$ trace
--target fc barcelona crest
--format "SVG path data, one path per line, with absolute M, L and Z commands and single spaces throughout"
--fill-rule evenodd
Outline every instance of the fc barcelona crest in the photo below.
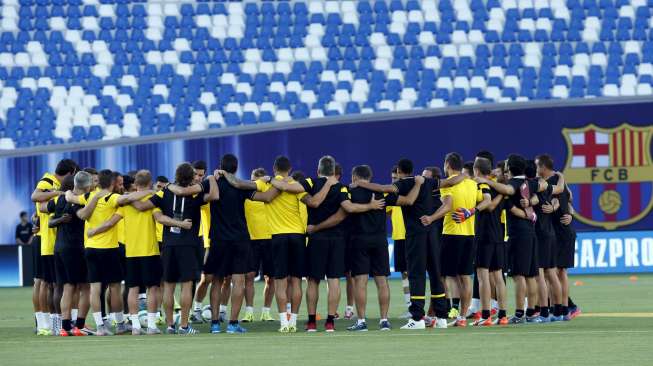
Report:
M 651 157 L 651 138 L 653 134 L 653 126 L 639 127 L 623 124 L 617 128 L 605 129 L 591 124 L 583 128 L 575 129 L 562 129 L 568 148 L 568 156 L 564 170 L 565 177 L 573 196 L 574 207 L 576 211 L 576 219 L 588 225 L 603 227 L 608 230 L 635 223 L 645 217 L 653 207 L 653 163 Z

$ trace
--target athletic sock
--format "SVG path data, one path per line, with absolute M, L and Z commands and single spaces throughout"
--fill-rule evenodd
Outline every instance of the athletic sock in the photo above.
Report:
M 229 323 L 229 325 L 238 325 L 238 320 L 230 320 Z
M 115 312 L 117 313 L 113 313 L 113 317 L 118 324 L 123 323 L 124 319 L 124 316 L 122 312 Z
M 104 324 L 104 322 L 102 318 L 102 313 L 100 312 L 94 312 L 93 314 L 93 318 L 97 327 L 103 326 Z
M 534 310 L 535 313 L 540 313 L 542 309 L 539 305 L 535 305 Z
M 295 313 L 291 313 L 290 317 L 289 324 L 293 326 L 296 326 L 297 320 L 298 315 Z
M 357 321 L 357 323 L 358 325 L 366 323 L 366 319 L 364 318 L 359 318 Z
M 85 328 L 85 318 L 81 317 L 77 317 L 77 318 L 75 321 L 75 327 L 79 328 L 77 329 L 81 329 Z
M 43 318 L 44 324 L 43 322 L 44 329 L 51 329 L 51 314 L 49 313 L 43 313 Z
M 522 309 L 519 309 L 515 310 L 515 316 L 518 318 L 522 318 L 524 315 L 524 311 Z
M 202 303 L 200 302 L 196 302 L 195 300 L 194 305 L 194 310 L 197 311 L 201 310 L 202 308 Z
M 553 312 L 554 316 L 558 317 L 562 315 L 562 305 L 560 304 L 555 304 L 553 310 L 554 308 Z
M 489 310 L 482 310 L 482 319 L 489 319 L 491 316 L 491 311 Z
M 129 316 L 132 326 L 133 329 L 141 329 L 141 326 L 138 314 L 130 314 Z
M 286 305 L 286 312 L 288 313 L 292 312 L 291 311 L 292 306 L 290 302 L 289 301 Z
M 411 303 L 410 293 L 409 295 L 409 293 L 405 293 L 404 295 L 404 299 L 405 301 L 406 307 L 409 307 Z
M 532 308 L 527 308 L 526 312 L 526 316 L 528 317 L 532 317 L 535 313 L 535 310 Z
M 567 316 L 569 313 L 568 306 L 566 306 L 562 305 L 561 308 L 561 313 L 563 316 Z
M 458 310 L 459 310 L 460 306 L 460 298 L 453 298 L 452 301 L 452 307 Z
M 270 308 L 268 307 L 262 307 L 261 310 L 262 313 L 268 313 L 270 312 Z
M 147 315 L 147 320 L 148 328 L 153 329 L 157 328 L 156 324 L 157 320 L 157 313 L 152 313 L 148 312 Z
M 473 298 L 471 302 L 470 311 L 473 312 L 477 312 L 480 308 L 481 306 L 480 299 L 476 298 Z
M 220 320 L 211 320 L 211 324 L 213 325 L 221 323 L 218 321 Z
M 550 317 L 549 316 L 549 307 L 547 306 L 543 306 L 545 307 L 541 307 L 540 312 L 540 316 L 546 318 Z
M 71 312 L 71 321 L 74 322 L 76 321 L 78 314 L 78 309 L 72 309 Z
M 280 324 L 282 328 L 286 326 L 288 326 L 288 322 L 287 313 L 285 312 L 281 312 L 283 313 L 279 313 L 279 316 Z M 310 319 L 310 316 L 309 317 Z
M 500 319 L 504 317 L 506 317 L 506 310 L 500 309 L 498 312 L 498 318 Z
M 328 315 L 327 318 L 326 323 L 334 323 L 335 317 L 335 315 Z
M 38 331 L 39 330 L 44 329 L 43 320 L 43 313 L 41 312 L 36 312 L 35 314 L 37 326 Z
M 314 314 L 309 314 L 308 317 L 308 322 L 311 323 L 315 323 L 316 321 L 316 315 Z
M 568 307 L 571 308 L 578 306 L 573 302 L 573 301 L 570 296 L 569 298 L 568 296 Z
M 67 331 L 70 331 L 72 328 L 72 321 L 69 319 L 63 319 L 62 322 L 62 328 Z
M 245 312 L 248 313 L 253 313 L 254 309 L 253 306 L 246 306 L 245 308 Z
M 389 320 L 387 318 L 384 318 L 380 319 L 379 323 L 387 322 Z
M 491 304 L 491 308 L 494 309 L 498 309 L 499 307 L 499 306 L 498 302 L 494 299 L 492 299 Z

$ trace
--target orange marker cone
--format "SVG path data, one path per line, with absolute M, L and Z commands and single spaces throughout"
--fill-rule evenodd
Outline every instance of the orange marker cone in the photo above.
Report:
M 585 284 L 583 283 L 585 282 L 581 281 L 578 280 L 574 282 L 575 287 L 576 286 L 581 286 Z
M 638 277 L 634 275 L 633 275 L 629 277 L 629 280 L 632 282 L 636 282 L 638 279 Z

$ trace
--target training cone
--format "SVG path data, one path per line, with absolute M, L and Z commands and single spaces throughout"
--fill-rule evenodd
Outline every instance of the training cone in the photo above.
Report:
M 575 281 L 574 284 L 576 286 L 580 286 L 584 285 L 584 282 L 582 281 Z
M 630 276 L 629 279 L 631 282 L 636 282 L 638 279 L 638 277 L 634 275 L 632 276 Z
M 322 319 L 320 314 L 318 312 L 316 315 L 316 320 L 318 321 Z

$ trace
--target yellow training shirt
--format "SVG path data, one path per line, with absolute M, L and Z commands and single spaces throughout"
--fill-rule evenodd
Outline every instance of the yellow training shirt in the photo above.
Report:
M 387 206 L 387 212 L 391 212 L 392 237 L 393 240 L 405 240 L 406 235 L 406 231 L 401 207 L 399 206 Z
M 244 204 L 245 216 L 248 229 L 251 240 L 263 240 L 271 238 L 270 222 L 268 216 L 268 211 L 265 203 L 247 199 Z M 263 192 L 267 191 L 271 186 L 271 185 L 260 180 L 256 181 L 258 191 Z
M 136 210 L 133 206 L 130 205 L 121 207 L 117 211 L 124 217 L 120 222 L 124 222 L 125 238 L 125 249 L 126 257 L 140 257 L 155 256 L 160 254 L 159 250 L 158 241 L 156 237 L 156 223 L 153 217 L 153 212 L 160 212 L 160 208 L 154 208 L 143 212 Z M 141 200 L 143 202 L 149 200 L 151 194 Z
M 85 235 L 89 228 L 96 228 L 116 214 L 118 209 L 118 202 L 119 195 L 113 193 L 99 199 L 94 211 L 86 222 L 85 229 Z M 109 249 L 118 247 L 118 240 L 117 225 L 114 225 L 113 227 L 105 232 L 86 239 L 85 244 L 85 248 Z M 91 193 L 88 197 L 84 196 L 80 196 L 80 203 L 84 205 L 92 198 L 95 193 Z
M 271 233 L 272 235 L 281 234 L 304 234 L 306 230 L 306 225 L 308 217 L 306 206 L 300 201 L 307 193 L 304 192 L 297 194 L 282 192 L 266 206 Z M 262 191 L 269 189 L 264 187 L 265 183 L 257 181 L 257 190 Z M 277 174 L 273 179 L 282 180 L 285 178 Z M 289 183 L 296 182 L 290 178 Z
M 210 207 L 210 203 L 205 203 L 207 204 L 202 205 L 200 209 L 200 216 L 201 220 L 200 231 L 199 235 L 202 236 L 204 248 L 209 248 L 211 243 L 209 235 L 210 233 L 211 218 Z
M 441 197 L 451 196 L 452 200 L 452 212 L 459 208 L 463 208 L 470 209 L 476 206 L 476 203 L 482 201 L 483 197 L 481 192 L 478 188 L 476 182 L 470 179 L 466 179 L 454 186 L 440 189 Z M 459 224 L 452 220 L 451 213 L 447 213 L 444 218 L 443 235 L 449 235 L 472 236 L 475 234 L 475 224 L 474 215 L 464 222 Z
M 54 251 L 54 243 L 56 239 L 56 228 L 50 228 L 48 227 L 50 215 L 47 213 L 41 213 L 39 209 L 39 201 L 36 204 L 36 209 L 39 219 L 39 224 L 40 230 L 36 235 L 41 236 L 41 255 L 53 255 Z M 46 172 L 37 184 L 36 189 L 44 191 L 55 191 L 60 189 L 60 183 L 54 175 Z M 49 249 L 51 245 L 52 250 Z

